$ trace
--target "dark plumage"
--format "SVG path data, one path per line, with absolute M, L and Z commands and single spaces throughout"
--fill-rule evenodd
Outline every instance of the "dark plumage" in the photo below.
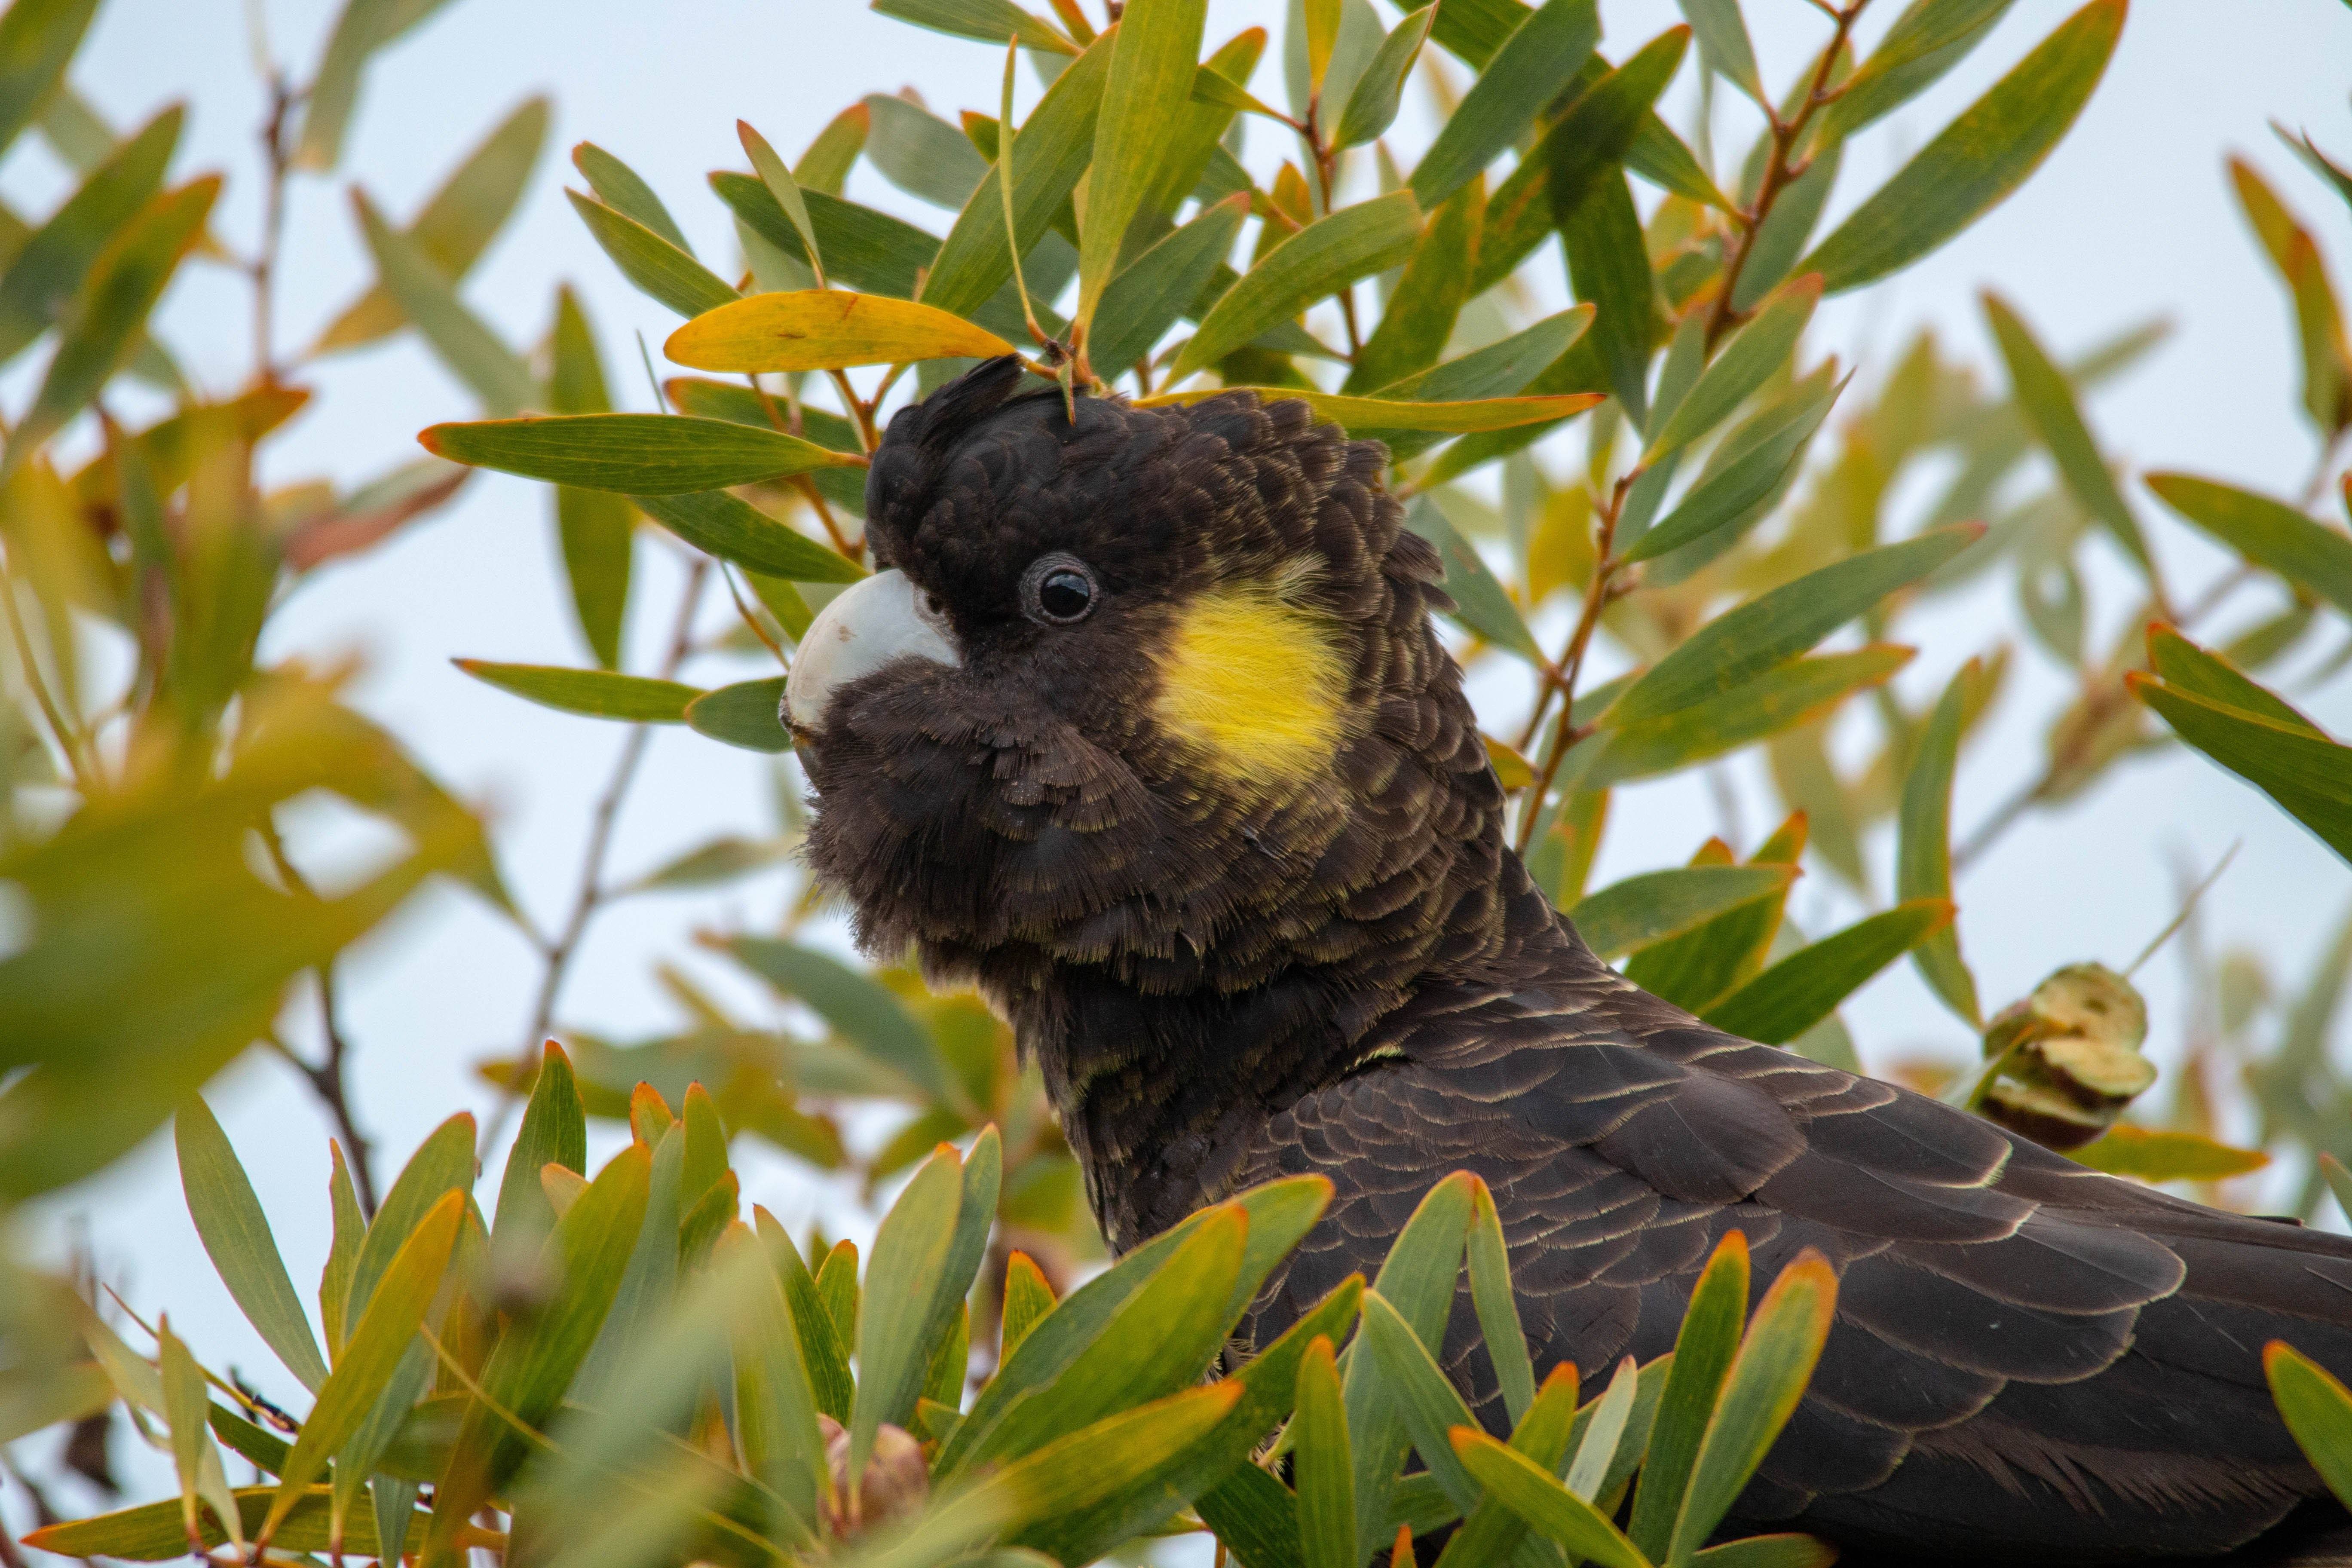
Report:
M 1594 958 L 1502 843 L 1503 797 L 1429 612 L 1444 605 L 1439 562 L 1381 489 L 1382 450 L 1244 393 L 1162 410 L 1024 392 L 1016 366 L 992 362 L 894 419 L 868 481 L 874 553 L 929 595 L 963 662 L 901 658 L 840 684 L 799 727 L 819 800 L 810 852 L 877 950 L 913 947 L 934 977 L 977 984 L 1042 1064 L 1104 1229 L 1121 1249 L 1232 1191 L 1279 1175 L 1319 1172 L 1336 1184 L 1333 1204 L 1246 1325 L 1261 1343 L 1351 1271 L 1371 1271 L 1426 1188 L 1457 1167 L 1476 1172 L 1495 1192 L 1538 1364 L 1573 1360 L 1584 1376 L 1668 1350 L 1696 1272 L 1725 1232 L 1747 1233 L 1759 1289 L 1804 1246 L 1822 1251 L 1842 1276 L 1837 1321 L 1810 1392 L 1736 1511 L 1866 1548 L 2082 1563 L 2226 1551 L 2324 1491 L 2271 1407 L 2259 1357 L 2273 1337 L 2352 1375 L 2352 1242 L 2207 1209 L 2099 1174 L 1927 1098 L 1725 1035 L 1636 987 Z M 1173 724 L 1166 685 L 1196 675 L 1174 650 L 1201 604 L 1257 593 L 1335 655 L 1337 712 L 1312 766 L 1250 767 L 1274 743 Z M 1100 592 L 1089 616 L 1066 626 L 1023 614 L 1023 573 L 1057 550 L 1091 566 Z M 1465 1292 L 1448 1328 L 1446 1367 L 1490 1426 L 1503 1412 Z

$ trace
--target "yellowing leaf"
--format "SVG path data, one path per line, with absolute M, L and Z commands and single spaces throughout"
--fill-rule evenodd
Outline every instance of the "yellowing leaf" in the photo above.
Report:
M 759 294 L 708 311 L 677 329 L 665 343 L 665 353 L 673 362 L 699 369 L 727 372 L 795 372 L 958 357 L 991 357 L 1013 352 L 1011 343 L 960 317 L 918 302 L 840 289 Z
M 1444 402 L 1423 402 L 1349 396 L 1290 387 L 1202 388 L 1158 395 L 1136 400 L 1138 407 L 1187 405 L 1234 390 L 1254 392 L 1265 401 L 1295 400 L 1306 403 L 1318 416 L 1355 432 L 1408 430 L 1457 434 L 1502 429 L 1554 420 L 1587 410 L 1603 400 L 1601 394 L 1534 395 Z

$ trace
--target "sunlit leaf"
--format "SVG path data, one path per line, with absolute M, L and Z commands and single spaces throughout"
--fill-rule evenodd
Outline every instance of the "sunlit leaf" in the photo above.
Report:
M 2279 1411 L 2306 1457 L 2339 1500 L 2352 1507 L 2352 1394 L 2329 1372 L 2281 1341 L 2271 1341 L 2263 1349 L 2264 1371 Z
M 1595 1506 L 1570 1491 L 1548 1471 L 1525 1456 L 1475 1429 L 1465 1426 L 1454 1429 L 1451 1441 L 1463 1465 L 1489 1495 L 1522 1517 L 1538 1532 L 1579 1557 L 1607 1568 L 1650 1568 L 1650 1563 Z
M 1810 274 L 1784 287 L 1725 345 L 1664 420 L 1643 455 L 1645 461 L 1701 437 L 1731 414 L 1791 356 L 1821 296 L 1820 278 Z
M 1476 1316 L 1511 1419 L 1515 1424 L 1524 1418 L 1537 1397 L 1537 1384 L 1511 1282 L 1506 1243 L 1493 1195 L 1482 1181 L 1473 1191 L 1473 1211 L 1466 1239 L 1467 1268 Z
M 1843 386 L 1819 372 L 1763 405 L 1727 435 L 1710 458 L 1708 469 L 1685 494 L 1674 510 L 1631 542 L 1623 556 L 1628 562 L 1652 559 L 1714 534 L 1717 530 L 1750 517 L 1751 510 L 1772 493 L 1796 467 Z
M 684 251 L 635 219 L 605 205 L 567 190 L 566 196 L 599 246 L 630 282 L 642 292 L 682 315 L 695 317 L 737 300 L 738 292 Z
M 2118 40 L 2126 10 L 2126 0 L 2093 0 L 2058 28 L 1853 213 L 1800 264 L 1802 270 L 1821 272 L 1828 293 L 1842 292 L 1891 273 L 1941 246 L 2008 195 L 2031 174 L 2072 124 L 2096 85 Z
M 635 172 L 615 155 L 593 142 L 582 142 L 572 149 L 572 162 L 600 203 L 645 228 L 690 258 L 694 250 L 656 193 Z
M 1361 1554 L 1357 1549 L 1351 1461 L 1346 1415 L 1329 1342 L 1319 1340 L 1309 1347 L 1299 1367 L 1292 1432 L 1299 1554 L 1305 1568 L 1361 1568 Z
M 1622 726 L 1611 725 L 1584 744 L 1599 747 L 1591 765 L 1579 775 L 1581 787 L 1589 788 L 1673 771 L 1820 717 L 1853 692 L 1883 682 L 1909 661 L 1915 650 L 1895 645 L 1873 645 L 1847 653 L 1817 655 L 1788 661 L 1737 687 L 1656 719 Z
M 1454 1453 L 1445 1435 L 1454 1428 L 1474 1425 L 1475 1417 L 1429 1352 L 1391 1306 L 1375 1289 L 1365 1297 L 1358 1355 L 1368 1354 L 1380 1364 L 1384 1394 L 1401 1415 L 1414 1449 L 1457 1508 L 1466 1513 L 1479 1500 L 1479 1488 Z
M 1485 200 L 1483 181 L 1473 180 L 1431 213 L 1411 255 L 1388 294 L 1378 323 L 1359 351 L 1340 391 L 1355 395 L 1386 387 L 1435 363 L 1453 332 L 1460 312 L 1473 294 L 1471 273 L 1483 221 Z
M 734 372 L 793 372 L 961 356 L 988 357 L 1013 352 L 1011 344 L 954 315 L 912 301 L 835 289 L 760 294 L 713 308 L 674 331 L 663 348 L 670 360 L 698 369 Z

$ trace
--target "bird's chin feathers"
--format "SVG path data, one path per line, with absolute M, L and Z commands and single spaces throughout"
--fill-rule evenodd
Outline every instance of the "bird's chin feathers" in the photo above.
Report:
M 875 555 L 936 597 L 963 644 L 961 668 L 906 659 L 842 687 L 803 750 L 817 798 L 808 852 L 820 878 L 847 896 L 869 950 L 917 949 L 934 972 L 1012 987 L 1046 984 L 1055 966 L 1087 965 L 1144 994 L 1237 993 L 1304 967 L 1392 985 L 1428 958 L 1465 896 L 1494 881 L 1501 800 L 1453 665 L 1429 623 L 1441 566 L 1381 486 L 1385 452 L 1315 423 L 1304 405 L 1235 394 L 1177 410 L 1083 398 L 1072 424 L 1057 400 L 1013 397 L 1017 378 L 986 366 L 895 419 L 868 482 Z M 1070 628 L 1033 626 L 1010 608 L 1022 571 L 1047 549 L 1090 562 L 1108 590 L 1100 614 Z

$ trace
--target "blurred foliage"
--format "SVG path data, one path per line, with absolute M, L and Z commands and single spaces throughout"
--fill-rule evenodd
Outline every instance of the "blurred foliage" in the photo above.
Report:
M 48 355 L 0 447 L 0 1190 L 21 1199 L 76 1180 L 132 1146 L 182 1104 L 177 1140 L 192 1211 L 224 1280 L 313 1397 L 299 1423 L 208 1371 L 164 1321 L 142 1357 L 90 1282 L 12 1274 L 1 1299 L 0 1441 L 75 1422 L 68 1465 L 110 1486 L 105 1436 L 118 1403 L 180 1478 L 181 1498 L 50 1531 L 52 1550 L 165 1556 L 268 1537 L 273 1558 L 469 1549 L 603 1563 L 843 1555 L 893 1563 L 1073 1562 L 1205 1522 L 1243 1563 L 1339 1565 L 1464 1521 L 1447 1560 L 1690 1562 L 1746 1473 L 1705 1415 L 1748 1365 L 1720 1255 L 1676 1361 L 1623 1370 L 1584 1405 L 1505 1368 L 1516 1431 L 1507 1446 L 1473 1426 L 1428 1357 L 1465 1245 L 1481 1301 L 1496 1268 L 1471 1185 L 1441 1184 L 1371 1287 L 1343 1290 L 1290 1337 L 1222 1384 L 1193 1386 L 1318 1197 L 1266 1188 L 1209 1212 L 1072 1290 L 1101 1254 L 1076 1166 L 1010 1034 L 971 995 L 931 996 L 911 974 L 835 957 L 793 864 L 801 820 L 789 738 L 775 721 L 784 668 L 815 607 L 865 571 L 863 468 L 887 414 L 976 357 L 1019 352 L 1042 378 L 1182 402 L 1223 385 L 1297 396 L 1385 443 L 1410 524 L 1437 548 L 1530 869 L 1633 979 L 1726 1028 L 1859 1070 L 1840 1007 L 1906 956 L 1985 1061 L 1955 1080 L 1947 1065 L 1889 1070 L 2125 1175 L 2215 1184 L 2281 1155 L 2310 1165 L 2298 1214 L 2352 1154 L 2352 1090 L 2332 1050 L 2352 919 L 2301 977 L 2256 952 L 2210 952 L 2184 884 L 2183 1069 L 2158 1093 L 2131 966 L 2053 953 L 2029 995 L 1984 998 L 1968 962 L 1955 879 L 2015 824 L 2183 741 L 2352 859 L 2352 757 L 2280 691 L 2301 696 L 2352 663 L 2352 537 L 2322 506 L 2352 427 L 2352 350 L 2310 226 L 2244 157 L 2226 177 L 2277 279 L 2315 462 L 2263 488 L 2174 473 L 2133 478 L 2085 411 L 2164 338 L 2160 322 L 2056 353 L 2013 306 L 1985 296 L 1989 378 L 1926 332 L 1862 374 L 1808 345 L 1817 306 L 1899 273 L 2015 191 L 2065 136 L 2119 38 L 2125 0 L 2091 0 L 1826 226 L 1847 143 L 1932 86 L 1997 31 L 2005 4 L 1915 0 L 1882 29 L 1867 0 L 1822 4 L 1820 37 L 1788 82 L 1764 81 L 1736 0 L 1685 5 L 1691 26 L 1604 46 L 1594 0 L 1454 0 L 1391 16 L 1362 0 L 1294 0 L 1280 39 L 1206 37 L 1203 0 L 876 0 L 875 9 L 974 41 L 971 108 L 948 115 L 909 91 L 852 102 L 789 162 L 748 123 L 742 164 L 709 178 L 737 253 L 706 258 L 659 193 L 593 142 L 567 195 L 595 247 L 628 282 L 678 318 L 660 413 L 626 413 L 593 323 L 567 285 L 519 347 L 462 286 L 526 192 L 550 121 L 542 100 L 520 104 L 405 223 L 353 184 L 352 219 L 374 275 L 304 348 L 279 342 L 274 280 L 299 263 L 278 242 L 289 190 L 336 174 L 373 59 L 440 0 L 348 0 L 316 64 L 268 71 L 259 235 L 241 252 L 216 230 L 222 176 L 172 174 L 184 109 L 123 134 L 69 84 L 95 0 L 15 0 L 0 18 L 0 144 L 37 137 L 74 189 L 38 220 L 0 209 L 0 360 Z M 479 820 L 339 695 L 349 671 L 259 659 L 272 614 L 308 577 L 431 513 L 467 481 L 467 464 L 544 479 L 583 663 L 462 663 L 467 673 L 532 702 L 630 727 L 596 804 L 574 898 L 541 931 L 508 896 Z M 516 1049 L 482 1063 L 499 1111 L 437 1132 L 379 1202 L 344 1078 L 341 956 L 426 876 L 465 880 L 524 932 L 544 965 Z M 258 1042 L 317 1090 L 337 1135 L 323 1354 L 237 1164 L 190 1095 Z M 262 447 L 301 411 L 321 359 L 413 331 L 475 404 L 352 489 L 263 486 Z M 781 921 L 734 921 L 657 976 L 683 1024 L 618 1040 L 564 1015 L 564 984 L 593 921 L 620 900 L 777 877 Z M 649 725 L 771 756 L 774 824 L 624 879 L 607 873 L 613 821 L 630 795 Z M 1780 799 L 1772 831 L 1751 844 L 1727 814 L 1686 861 L 1591 887 L 1620 786 L 1759 761 Z M 803 1254 L 764 1213 L 740 1219 L 728 1149 L 748 1132 L 812 1170 L 903 1184 L 861 1283 L 855 1248 Z M 158 334 L 156 309 L 183 268 L 222 268 L 249 284 L 252 363 L 235 396 L 202 392 Z M 2028 659 L 2070 688 L 2028 777 L 1979 822 L 1956 831 L 1969 749 Z M 2270 1363 L 2283 1408 L 2315 1451 L 2352 1452 L 2352 1402 L 2284 1351 Z M 355 870 L 304 829 L 325 792 L 394 830 L 398 850 Z M 1755 1318 L 1789 1366 L 1834 1286 L 1801 1264 Z M 1939 608 L 1997 577 L 2011 584 L 2017 633 L 1979 647 Z M 2165 577 L 2177 520 L 2237 563 L 2194 594 Z M 468 1195 L 476 1151 L 521 1126 L 487 1224 Z M 588 1181 L 583 1117 L 626 1122 L 634 1140 Z M 1807 932 L 1788 900 L 1801 876 L 1852 918 Z M 677 602 L 648 611 L 645 551 L 685 561 Z M 2308 132 L 2292 153 L 2352 205 L 2352 177 Z M 1678 130 L 1654 106 L 1687 71 L 1698 112 Z M 217 1443 L 278 1480 L 231 1494 Z M 1934 630 L 1925 700 L 1895 684 Z M 634 662 L 624 633 L 660 613 L 668 634 Z M 723 585 L 734 619 L 712 636 L 700 613 Z

